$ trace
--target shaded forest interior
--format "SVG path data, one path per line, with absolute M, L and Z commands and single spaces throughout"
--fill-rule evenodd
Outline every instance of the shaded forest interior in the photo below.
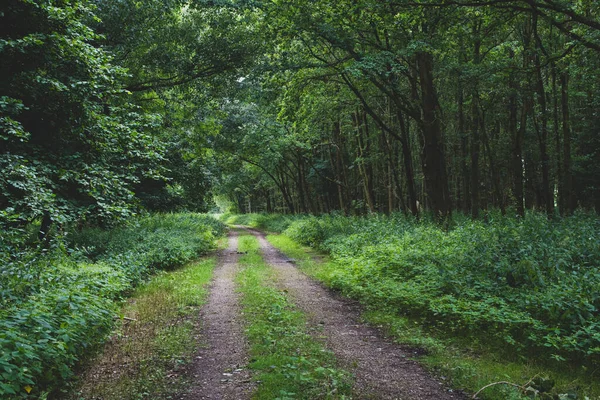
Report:
M 415 215 L 425 210 L 444 220 L 456 209 L 477 218 L 482 210 L 494 208 L 522 216 L 527 208 L 567 216 L 577 208 L 600 209 L 600 95 L 600 5 L 595 1 L 526 0 L 465 1 L 239 2 L 124 1 L 24 2 L 12 0 L 3 3 L 1 18 L 0 111 L 2 139 L 0 197 L 4 223 L 14 226 L 42 219 L 42 233 L 54 223 L 109 224 L 140 210 L 210 210 L 218 206 L 240 212 L 325 213 L 335 211 L 351 214 L 400 211 Z

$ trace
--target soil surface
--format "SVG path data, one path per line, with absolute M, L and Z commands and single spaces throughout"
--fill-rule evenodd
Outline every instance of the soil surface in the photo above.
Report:
M 454 392 L 432 377 L 415 361 L 409 359 L 417 354 L 418 350 L 404 348 L 384 338 L 381 332 L 360 322 L 360 311 L 356 303 L 336 295 L 318 284 L 296 269 L 287 257 L 282 254 L 271 245 L 259 231 L 248 230 L 258 238 L 264 258 L 278 273 L 278 285 L 285 289 L 300 309 L 306 313 L 310 323 L 322 326 L 322 337 L 327 347 L 332 350 L 344 368 L 353 373 L 356 379 L 354 392 L 357 399 L 447 400 L 467 399 L 462 393 Z
M 206 346 L 199 351 L 190 370 L 193 384 L 188 393 L 182 394 L 179 398 L 193 400 L 201 399 L 236 400 L 249 399 L 253 388 L 249 371 L 244 367 L 248 364 L 247 353 L 248 344 L 244 334 L 241 316 L 241 309 L 233 280 L 238 266 L 238 244 L 237 231 L 231 230 L 229 237 L 228 249 L 222 251 L 219 258 L 219 263 L 215 270 L 207 304 L 203 308 L 201 319 L 203 323 L 202 336 L 206 342 Z

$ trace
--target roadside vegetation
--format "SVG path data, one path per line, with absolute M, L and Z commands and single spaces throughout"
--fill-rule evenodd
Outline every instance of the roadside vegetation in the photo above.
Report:
M 267 229 L 286 226 L 283 236 L 270 236 L 270 240 L 290 256 L 300 261 L 301 268 L 327 285 L 361 301 L 368 311 L 364 316 L 376 325 L 385 326 L 402 342 L 426 348 L 429 354 L 426 360 L 443 375 L 454 379 L 456 385 L 474 391 L 491 382 L 509 380 L 522 385 L 536 375 L 537 390 L 557 396 L 600 396 L 597 372 L 600 347 L 598 320 L 600 275 L 598 271 L 600 223 L 595 215 L 578 214 L 572 217 L 551 221 L 541 214 L 529 213 L 524 220 L 491 214 L 486 222 L 456 217 L 448 231 L 429 221 L 418 221 L 401 215 L 362 217 L 325 216 L 319 217 L 285 217 L 253 215 L 241 217 L 255 226 Z M 315 264 L 294 241 L 328 253 L 332 261 Z M 486 390 L 480 397 L 507 399 L 507 389 L 499 386 Z M 235 221 L 237 217 L 227 216 L 228 221 Z
M 191 263 L 175 271 L 159 273 L 148 282 L 139 287 L 121 309 L 121 323 L 111 335 L 109 340 L 98 357 L 91 360 L 89 367 L 83 375 L 77 389 L 68 398 L 75 400 L 94 399 L 101 398 L 105 400 L 133 400 L 143 398 L 167 398 L 171 395 L 184 393 L 191 377 L 186 369 L 202 342 L 199 338 L 199 309 L 205 302 L 207 294 L 206 286 L 210 282 L 216 262 L 215 256 Z
M 297 398 L 314 399 L 339 399 L 348 398 L 351 392 L 350 375 L 337 367 L 333 354 L 325 349 L 315 338 L 319 336 L 318 327 L 308 327 L 306 317 L 290 302 L 285 293 L 274 286 L 272 282 L 276 280 L 275 272 L 264 262 L 258 251 L 259 247 L 255 237 L 248 235 L 241 235 L 239 241 L 239 251 L 245 253 L 239 261 L 243 269 L 237 279 L 242 295 L 243 312 L 248 324 L 247 331 L 251 346 L 250 351 L 251 361 L 249 367 L 257 371 L 255 378 L 259 384 L 252 398 L 257 399 L 293 399 Z
M 188 213 L 184 214 L 163 214 L 133 219 L 123 226 L 107 230 L 97 228 L 81 230 L 70 235 L 55 236 L 44 245 L 33 246 L 24 241 L 22 232 L 14 238 L 3 234 L 0 262 L 3 266 L 0 276 L 0 398 L 44 398 L 59 389 L 73 377 L 76 366 L 97 349 L 114 327 L 120 303 L 133 289 L 155 272 L 180 267 L 213 249 L 217 237 L 223 234 L 225 228 L 223 224 L 206 215 Z

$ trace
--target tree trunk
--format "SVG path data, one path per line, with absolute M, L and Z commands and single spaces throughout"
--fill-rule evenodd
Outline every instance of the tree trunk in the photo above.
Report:
M 337 189 L 339 206 L 341 211 L 346 215 L 348 214 L 346 198 L 344 188 L 343 186 L 345 181 L 345 173 L 342 156 L 341 142 L 340 138 L 341 134 L 341 129 L 340 122 L 338 121 L 333 124 L 333 141 L 335 144 L 335 155 L 330 152 L 332 169 L 333 169 L 335 175 L 335 179 L 337 183 Z
M 552 65 L 552 86 L 553 108 L 553 130 L 555 141 L 556 165 L 556 183 L 558 187 L 557 194 L 557 202 L 559 211 L 562 215 L 565 211 L 564 192 L 564 179 L 562 171 L 562 161 L 560 131 L 559 118 L 558 99 L 557 78 L 556 65 Z
M 498 173 L 496 159 L 492 151 L 489 138 L 486 130 L 485 121 L 484 117 L 482 115 L 481 122 L 481 132 L 485 151 L 487 152 L 487 156 L 489 160 L 490 166 L 490 172 L 494 189 L 497 205 L 500 209 L 502 214 L 505 215 L 505 209 L 501 187 L 500 177 Z
M 267 213 L 273 213 L 273 209 L 271 201 L 270 191 L 267 188 L 264 193 L 266 201 L 266 209 Z
M 471 196 L 471 216 L 475 219 L 479 217 L 480 201 L 480 173 L 479 169 L 480 143 L 480 110 L 479 102 L 480 102 L 477 76 L 473 80 L 473 87 L 471 107 L 471 146 L 470 150 L 471 172 L 471 180 L 470 184 Z M 474 24 L 472 32 L 474 39 L 473 64 L 477 66 L 480 62 L 480 55 L 481 41 L 479 37 L 480 21 L 476 20 Z
M 439 105 L 433 79 L 433 58 L 431 54 L 426 52 L 419 52 L 416 56 L 419 73 L 421 94 L 422 120 L 422 135 L 423 139 L 422 162 L 428 199 L 436 219 L 440 221 L 446 221 L 451 215 L 451 207 L 443 146 L 439 110 Z
M 565 208 L 563 214 L 568 215 L 572 214 L 576 206 L 576 201 L 574 193 L 572 169 L 571 164 L 571 144 L 570 121 L 568 85 L 568 73 L 564 72 L 561 76 L 561 97 L 563 142 L 563 166 L 562 170 L 564 178 L 563 184 Z
M 50 236 L 49 237 L 49 233 L 52 223 L 52 221 L 50 213 L 46 211 L 43 215 L 38 236 L 39 241 L 43 241 L 47 243 Z
M 369 151 L 368 138 L 366 134 L 362 119 L 359 112 L 352 113 L 352 117 L 356 132 L 356 141 L 358 153 L 360 161 L 358 165 L 359 174 L 363 184 L 363 190 L 365 201 L 367 204 L 369 212 L 374 213 L 375 209 L 374 200 L 372 190 L 372 175 L 369 171 L 369 169 L 365 160 L 369 155 Z M 363 139 L 363 133 L 365 137 Z
M 306 200 L 309 195 L 305 193 L 305 189 L 303 173 L 302 156 L 298 149 L 296 153 L 297 158 L 297 162 L 296 169 L 297 167 L 296 176 L 296 186 L 298 193 L 298 197 L 300 208 L 303 213 L 307 214 L 308 212 L 307 204 Z
M 521 115 L 520 127 L 517 123 L 518 118 L 517 103 L 517 93 L 519 88 L 514 78 L 513 74 L 509 74 L 509 85 L 510 89 L 509 102 L 509 129 L 511 140 L 511 160 L 510 162 L 513 185 L 513 193 L 517 215 L 524 217 L 525 211 L 524 212 L 523 173 L 523 143 L 528 111 L 527 102 L 524 100 Z M 509 58 L 514 59 L 514 52 L 509 49 Z M 525 67 L 527 66 L 526 57 L 523 62 Z
M 540 153 L 542 172 L 542 181 L 540 190 L 541 194 L 541 205 L 548 215 L 552 215 L 554 210 L 554 201 L 550 186 L 550 181 L 549 172 L 550 162 L 547 149 L 548 137 L 548 119 L 546 95 L 543 81 L 539 54 L 534 57 L 535 62 L 536 76 L 536 88 L 538 100 L 540 108 L 541 127 L 538 136 L 538 140 Z
M 394 143 L 391 142 L 389 136 L 384 134 L 383 141 L 383 146 L 387 155 L 388 168 L 390 181 L 389 195 L 391 195 L 392 199 L 387 201 L 390 203 L 390 213 L 395 210 L 395 203 L 394 199 L 399 199 L 401 211 L 406 215 L 407 211 L 403 196 L 403 192 L 401 183 L 399 180 L 400 171 L 399 173 L 397 164 L 399 156 L 397 148 Z
M 283 198 L 288 209 L 291 214 L 295 214 L 296 210 L 295 206 L 294 205 L 293 199 L 290 193 L 289 189 L 284 173 L 279 170 L 279 175 L 281 184 L 280 188 L 282 193 Z
M 465 130 L 464 99 L 464 91 L 462 85 L 462 77 L 459 77 L 458 86 L 458 130 L 460 138 L 460 167 L 462 187 L 462 192 L 463 200 L 458 199 L 462 209 L 465 214 L 471 210 L 471 201 L 470 178 L 467 162 L 468 152 L 468 136 Z

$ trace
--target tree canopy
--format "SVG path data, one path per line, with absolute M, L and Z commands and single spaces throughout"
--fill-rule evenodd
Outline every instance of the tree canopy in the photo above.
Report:
M 3 225 L 15 227 L 42 220 L 41 237 L 53 223 L 109 224 L 141 210 L 210 209 L 216 197 L 227 200 L 239 211 L 272 211 L 314 214 L 335 211 L 350 214 L 400 211 L 416 215 L 427 210 L 443 221 L 455 210 L 478 217 L 483 209 L 496 208 L 522 215 L 528 209 L 539 209 L 551 215 L 572 213 L 576 207 L 600 209 L 600 143 L 598 139 L 600 5 L 592 1 L 531 0 L 305 1 L 192 1 L 167 0 L 106 2 L 102 1 L 8 0 L 0 11 L 0 134 L 2 139 L 0 193 Z

